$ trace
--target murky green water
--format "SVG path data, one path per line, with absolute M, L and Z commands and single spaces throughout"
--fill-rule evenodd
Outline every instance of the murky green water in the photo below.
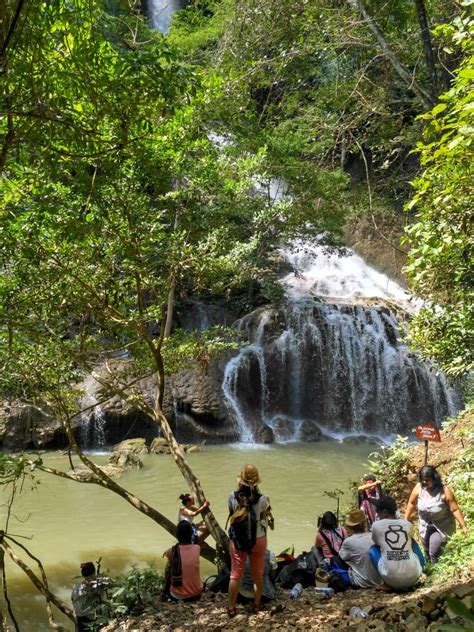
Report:
M 153 560 L 159 568 L 164 566 L 161 553 L 173 543 L 173 539 L 157 525 L 110 492 L 93 485 L 86 485 L 42 475 L 37 489 L 25 491 L 14 507 L 9 529 L 10 533 L 33 538 L 22 542 L 45 564 L 51 587 L 61 598 L 68 601 L 80 561 L 102 559 L 102 568 L 113 574 L 121 572 L 132 564 Z M 269 547 L 277 552 L 293 544 L 298 552 L 313 545 L 317 516 L 324 511 L 335 509 L 335 502 L 325 495 L 325 491 L 348 488 L 349 481 L 357 480 L 364 472 L 364 463 L 371 448 L 331 443 L 277 445 L 251 450 L 233 446 L 206 447 L 202 453 L 189 455 L 189 459 L 205 490 L 217 519 L 224 525 L 227 515 L 227 496 L 236 486 L 236 477 L 243 464 L 250 462 L 258 466 L 262 479 L 261 490 L 270 497 L 276 525 L 269 537 Z M 174 520 L 179 507 L 178 494 L 188 491 L 172 457 L 151 455 L 145 457 L 143 470 L 126 473 L 120 480 L 121 484 Z M 9 591 L 22 632 L 40 632 L 48 629 L 44 615 L 44 600 L 21 571 L 7 559 L 7 578 Z M 51 454 L 44 458 L 48 465 L 63 469 L 68 468 L 67 457 Z M 202 576 L 212 574 L 214 567 L 202 560 Z M 96 457 L 97 462 L 105 461 L 107 457 Z

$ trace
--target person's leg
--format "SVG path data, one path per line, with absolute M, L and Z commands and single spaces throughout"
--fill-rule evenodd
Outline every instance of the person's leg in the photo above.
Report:
M 369 556 L 372 563 L 376 570 L 378 571 L 378 564 L 380 560 L 381 556 L 381 551 L 379 546 L 375 544 L 370 547 L 369 552 Z
M 237 550 L 233 542 L 231 540 L 229 549 L 231 560 L 231 571 L 228 591 L 229 597 L 229 605 L 228 612 L 229 616 L 234 616 L 236 613 L 236 603 L 241 579 L 244 575 L 245 566 L 245 562 L 247 558 L 247 553 Z
M 436 563 L 441 555 L 442 551 L 445 541 L 442 535 L 435 529 L 434 529 L 430 537 L 429 542 L 429 559 L 432 564 Z
M 422 544 L 426 559 L 431 562 L 430 555 L 430 546 L 429 544 L 431 535 L 435 530 L 433 526 L 432 525 L 428 525 L 425 532 L 424 536 L 422 536 L 421 541 L 422 539 Z
M 412 549 L 413 551 L 417 556 L 420 562 L 420 563 L 422 570 L 425 566 L 426 562 L 424 557 L 418 544 L 415 540 L 412 540 Z
M 76 631 L 79 632 L 88 632 L 90 629 L 90 627 L 93 622 L 93 620 L 87 617 L 77 617 L 76 620 Z
M 254 609 L 257 611 L 260 607 L 261 599 L 263 591 L 263 585 L 264 581 L 263 579 L 266 547 L 267 541 L 265 536 L 258 538 L 249 555 L 250 561 L 250 570 L 253 582 L 254 592 Z
M 198 544 L 204 541 L 208 536 L 209 535 L 209 531 L 204 521 L 202 521 L 197 525 L 198 537 L 197 544 L 198 542 Z

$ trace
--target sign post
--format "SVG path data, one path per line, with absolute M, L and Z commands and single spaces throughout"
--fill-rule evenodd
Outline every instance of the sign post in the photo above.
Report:
M 429 441 L 437 442 L 441 442 L 440 432 L 433 424 L 429 423 L 428 424 L 420 425 L 415 428 L 416 438 L 424 441 L 425 447 L 425 452 L 424 465 L 426 465 L 428 460 L 428 447 Z

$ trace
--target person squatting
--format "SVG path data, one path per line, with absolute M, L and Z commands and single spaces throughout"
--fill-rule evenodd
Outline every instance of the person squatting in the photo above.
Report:
M 327 511 L 319 518 L 314 544 L 309 553 L 304 553 L 296 558 L 287 549 L 278 556 L 268 549 L 267 532 L 274 529 L 274 519 L 269 499 L 260 489 L 261 480 L 257 467 L 246 463 L 237 477 L 238 488 L 228 494 L 228 528 L 230 569 L 224 569 L 210 585 L 210 590 L 228 592 L 227 614 L 232 619 L 238 612 L 237 603 L 252 603 L 253 612 L 258 613 L 264 603 L 274 600 L 277 596 L 276 585 L 291 590 L 290 596 L 298 596 L 303 588 L 316 585 L 316 589 L 327 595 L 351 589 L 375 589 L 381 591 L 408 591 L 417 584 L 428 561 L 431 565 L 437 562 L 448 539 L 454 533 L 457 521 L 464 534 L 469 532 L 453 493 L 443 482 L 437 470 L 431 466 L 423 466 L 418 474 L 419 481 L 409 497 L 404 517 L 400 515 L 395 498 L 383 492 L 382 482 L 372 475 L 366 475 L 358 490 L 358 507 L 350 510 L 341 526 L 334 512 Z M 177 543 L 162 554 L 166 557 L 165 586 L 161 598 L 176 602 L 198 600 L 205 589 L 200 573 L 200 544 L 209 534 L 204 519 L 195 526 L 193 521 L 197 515 L 204 514 L 209 505 L 207 500 L 197 507 L 193 495 L 181 494 L 176 535 Z M 109 580 L 97 577 L 94 564 L 89 562 L 81 565 L 82 582 L 73 587 L 72 599 L 76 617 L 76 631 L 82 632 L 94 621 Z M 414 526 L 410 521 L 416 508 L 418 512 L 419 530 L 424 556 L 414 537 Z

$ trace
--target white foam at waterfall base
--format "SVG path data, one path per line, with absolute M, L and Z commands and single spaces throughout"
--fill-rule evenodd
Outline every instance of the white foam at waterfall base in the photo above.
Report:
M 281 254 L 294 270 L 280 279 L 289 300 L 299 300 L 313 296 L 336 299 L 346 301 L 361 298 L 381 298 L 397 304 L 409 311 L 414 311 L 418 306 L 407 290 L 384 274 L 379 272 L 370 266 L 360 257 L 351 250 L 347 248 L 347 255 L 331 252 L 322 246 L 296 241 L 287 249 L 282 249 Z

